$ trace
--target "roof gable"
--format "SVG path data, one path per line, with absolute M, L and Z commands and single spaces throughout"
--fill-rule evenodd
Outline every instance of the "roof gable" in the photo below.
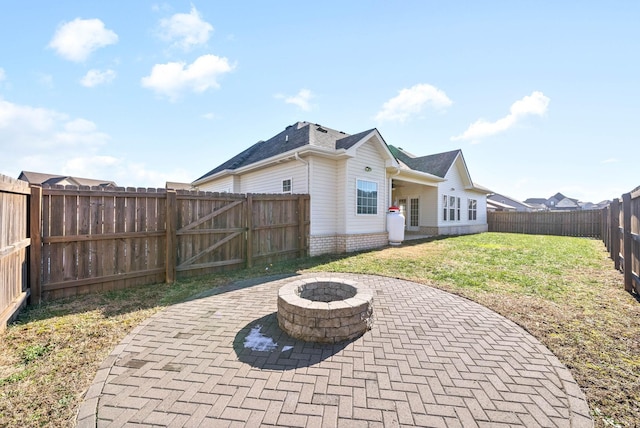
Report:
M 194 181 L 194 183 L 224 171 L 233 171 L 277 156 L 305 146 L 311 146 L 329 151 L 348 150 L 354 147 L 368 135 L 375 131 L 379 137 L 379 134 L 375 128 L 352 135 L 316 124 L 305 122 L 297 122 L 266 141 L 260 141 L 215 168 Z M 380 141 L 386 146 L 384 140 L 380 136 Z
M 436 154 L 419 157 L 416 157 L 406 152 L 402 149 L 390 145 L 389 148 L 392 154 L 400 161 L 410 168 L 414 170 L 431 174 L 439 177 L 444 178 L 458 157 L 461 153 L 461 150 L 457 150 Z

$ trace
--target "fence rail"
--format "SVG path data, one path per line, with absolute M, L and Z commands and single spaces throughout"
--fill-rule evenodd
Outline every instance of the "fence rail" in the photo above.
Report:
M 31 243 L 28 234 L 28 201 L 31 191 L 27 183 L 0 175 L 0 331 L 6 327 L 7 322 L 12 319 L 20 308 L 25 304 L 30 292 L 28 285 L 28 248 Z
M 615 268 L 621 270 L 624 274 L 624 285 L 626 291 L 633 292 L 640 295 L 640 186 L 633 191 L 625 194 L 619 199 L 614 199 L 604 213 L 603 223 L 606 227 L 606 231 L 603 235 L 603 241 L 610 254 L 611 258 L 614 262 Z
M 586 210 L 584 211 L 555 211 L 533 212 L 487 212 L 488 231 L 497 232 L 548 235 L 602 238 L 602 210 Z
M 32 303 L 89 292 L 110 290 L 174 280 L 180 278 L 253 265 L 257 261 L 271 261 L 306 255 L 308 248 L 309 218 L 309 195 L 241 195 L 139 188 L 96 188 L 69 186 L 33 187 L 35 194 L 32 203 L 32 225 L 40 225 L 38 230 L 32 229 L 32 236 L 37 237 L 33 244 L 32 258 L 40 262 L 32 265 Z

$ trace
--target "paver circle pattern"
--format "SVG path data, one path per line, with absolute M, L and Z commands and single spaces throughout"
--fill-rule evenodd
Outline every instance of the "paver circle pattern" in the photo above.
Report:
M 537 340 L 514 323 L 476 303 L 427 286 L 403 280 L 369 275 L 314 273 L 301 275 L 258 278 L 217 288 L 194 299 L 163 310 L 136 327 L 104 361 L 79 410 L 76 421 L 78 427 L 163 426 L 235 426 L 368 427 L 372 426 L 487 427 L 517 426 L 532 427 L 593 427 L 585 397 L 566 367 Z M 334 344 L 309 343 L 292 339 L 278 328 L 275 314 L 278 288 L 290 281 L 333 276 L 360 282 L 374 291 L 374 321 L 372 329 L 353 341 Z

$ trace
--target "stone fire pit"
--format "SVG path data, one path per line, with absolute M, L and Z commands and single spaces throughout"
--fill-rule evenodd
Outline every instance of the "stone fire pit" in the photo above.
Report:
M 316 278 L 294 281 L 285 285 L 278 290 L 278 310 L 277 317 L 280 328 L 292 337 L 309 342 L 335 343 L 356 338 L 371 328 L 373 308 L 373 293 L 368 289 L 351 280 L 336 278 Z

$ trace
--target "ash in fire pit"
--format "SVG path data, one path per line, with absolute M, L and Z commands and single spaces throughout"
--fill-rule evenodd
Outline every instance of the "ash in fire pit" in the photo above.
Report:
M 308 279 L 304 280 L 294 281 L 281 287 L 278 294 L 278 323 L 281 329 L 294 338 L 306 341 L 325 343 L 335 343 L 356 338 L 371 328 L 373 307 L 373 294 L 368 288 L 361 286 L 354 281 L 335 278 L 318 278 L 312 281 Z

